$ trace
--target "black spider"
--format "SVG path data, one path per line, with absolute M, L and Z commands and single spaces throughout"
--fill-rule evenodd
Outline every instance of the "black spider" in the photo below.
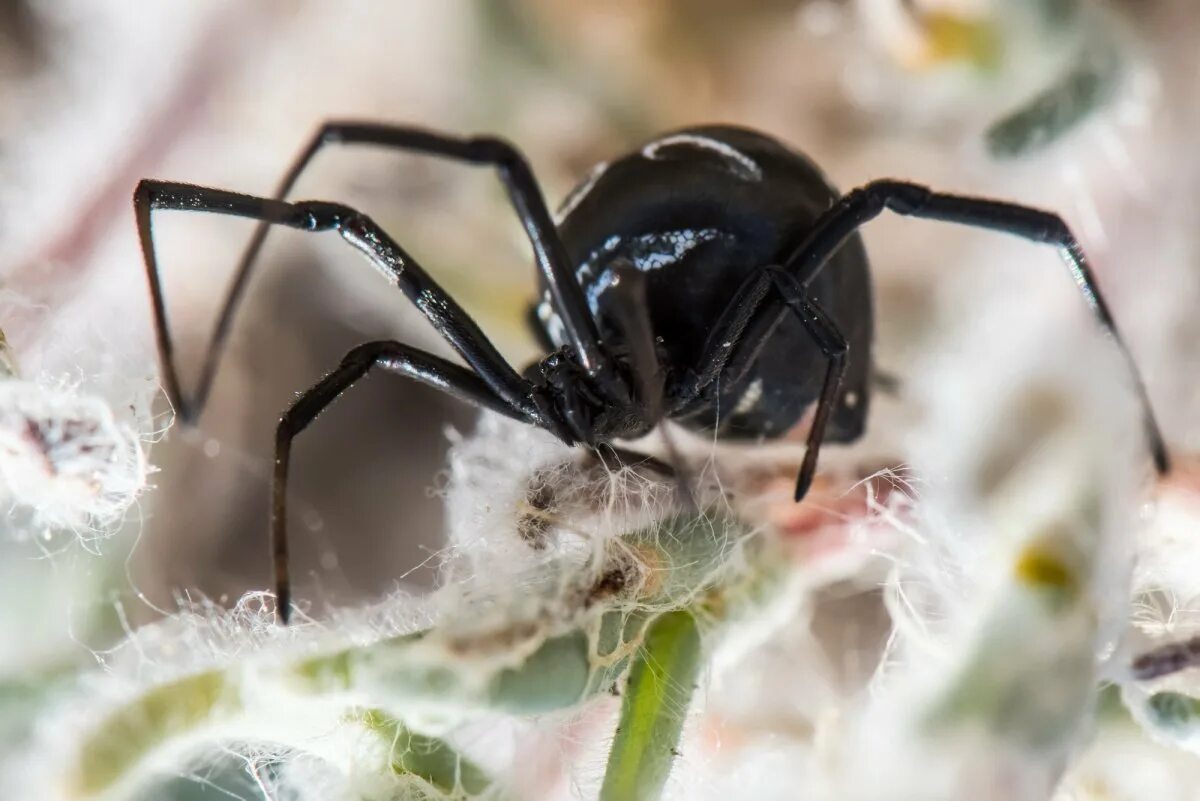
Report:
M 735 127 L 695 127 L 666 135 L 594 172 L 567 197 L 556 224 L 526 161 L 514 147 L 494 137 L 462 139 L 409 127 L 353 122 L 325 123 L 291 166 L 271 199 L 162 181 L 141 181 L 133 199 L 150 285 L 166 392 L 184 422 L 194 422 L 203 407 L 239 300 L 270 225 L 339 233 L 409 298 L 465 361 L 465 367 L 395 341 L 370 342 L 352 350 L 336 369 L 299 397 L 278 423 L 271 530 L 278 612 L 285 621 L 289 612 L 286 523 L 286 483 L 291 443 L 336 397 L 375 366 L 406 375 L 492 411 L 541 427 L 565 442 L 610 450 L 609 442 L 643 436 L 664 418 L 725 437 L 764 438 L 786 433 L 816 401 L 795 495 L 799 501 L 811 483 L 822 441 L 854 441 L 862 432 L 869 402 L 873 309 L 868 264 L 857 228 L 885 211 L 991 229 L 1061 248 L 1092 311 L 1129 361 L 1156 467 L 1166 472 L 1168 457 L 1142 383 L 1073 234 L 1056 214 L 993 200 L 944 194 L 907 182 L 882 180 L 840 197 L 809 159 L 764 135 Z M 461 308 L 379 225 L 350 207 L 328 202 L 283 202 L 298 176 L 324 144 L 369 144 L 495 167 L 530 241 L 539 272 L 541 299 L 530 312 L 548 355 L 519 374 Z M 195 397 L 187 400 L 180 391 L 152 239 L 151 213 L 156 208 L 238 215 L 261 221 L 241 259 L 208 348 Z

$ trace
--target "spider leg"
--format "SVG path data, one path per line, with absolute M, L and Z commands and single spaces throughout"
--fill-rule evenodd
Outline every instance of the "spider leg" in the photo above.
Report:
M 627 260 L 620 260 L 610 267 L 615 276 L 610 291 L 614 298 L 607 308 L 629 349 L 629 359 L 634 375 L 637 398 L 644 420 L 651 425 L 657 425 L 664 417 L 665 379 L 655 344 L 654 332 L 648 309 L 646 275 Z M 665 427 L 660 431 L 676 483 L 677 494 L 685 507 L 694 511 L 697 506 L 692 490 L 693 483 L 668 431 Z
M 1161 473 L 1169 471 L 1169 456 L 1143 381 L 1132 356 L 1120 335 L 1113 317 L 1097 285 L 1082 247 L 1062 218 L 1056 214 L 1012 203 L 936 192 L 917 184 L 899 181 L 884 180 L 873 182 L 847 194 L 818 220 L 808 236 L 784 263 L 783 268 L 803 287 L 807 287 L 847 238 L 864 224 L 887 210 L 906 216 L 936 220 L 1007 233 L 1037 243 L 1049 244 L 1059 249 L 1067 261 L 1076 284 L 1102 327 L 1115 343 L 1127 363 L 1143 412 L 1145 429 L 1156 469 Z
M 820 449 L 844 376 L 849 345 L 832 319 L 815 300 L 807 296 L 803 286 L 781 267 L 773 266 L 755 272 L 744 282 L 715 325 L 699 367 L 688 383 L 684 385 L 672 410 L 672 415 L 686 413 L 688 406 L 701 398 L 703 390 L 724 372 L 735 382 L 754 362 L 762 345 L 773 330 L 773 326 L 763 324 L 775 307 L 764 304 L 773 288 L 786 308 L 794 313 L 827 359 L 828 365 L 808 435 L 805 456 L 800 468 L 794 497 L 798 503 L 806 494 L 814 478 Z
M 200 409 L 183 398 L 172 356 L 173 350 L 156 262 L 151 223 L 151 211 L 174 209 L 240 216 L 310 232 L 335 231 L 360 252 L 425 315 L 432 325 L 475 371 L 489 389 L 505 403 L 530 418 L 542 420 L 530 397 L 530 384 L 515 371 L 462 308 L 415 261 L 371 219 L 349 207 L 325 202 L 291 203 L 190 185 L 146 180 L 138 184 L 134 197 L 139 234 L 154 303 L 155 332 L 163 362 L 164 382 L 168 396 L 185 420 L 194 420 Z
M 712 385 L 719 376 L 736 383 L 755 360 L 769 336 L 774 330 L 774 325 L 764 325 L 761 317 L 771 308 L 763 305 L 775 281 L 764 271 L 754 271 L 746 278 L 713 326 L 705 345 L 705 350 L 693 374 L 680 383 L 672 410 L 672 416 L 686 413 L 692 404 L 701 400 L 703 391 Z M 782 319 L 782 310 L 777 319 Z
M 808 434 L 805 455 L 798 474 L 794 497 L 797 502 L 802 500 L 811 486 L 816 470 L 818 457 L 831 413 L 836 404 L 846 367 L 846 355 L 850 347 L 831 318 L 814 299 L 807 297 L 798 282 L 780 268 L 768 268 L 767 272 L 788 308 L 794 312 L 828 360 L 826 373 Z
M 271 199 L 283 201 L 317 153 L 329 144 L 376 146 L 444 158 L 468 164 L 495 167 L 530 241 L 539 267 L 544 276 L 571 340 L 585 367 L 596 370 L 606 366 L 597 331 L 538 184 L 525 158 L 511 145 L 499 139 L 484 137 L 465 139 L 440 134 L 413 127 L 349 121 L 324 122 L 286 170 Z M 197 415 L 202 409 L 214 379 L 218 363 L 251 273 L 271 226 L 266 219 L 254 231 L 236 267 L 204 355 L 193 403 Z M 150 278 L 156 310 L 162 306 L 157 277 Z M 170 351 L 163 354 L 164 372 L 174 375 L 175 369 Z
M 937 193 L 916 184 L 893 181 L 878 181 L 847 194 L 816 223 L 809 235 L 783 264 L 783 269 L 802 287 L 807 287 L 838 249 L 856 230 L 888 209 L 902 215 L 950 222 L 1012 234 L 1034 242 L 1055 245 L 1067 258 L 1074 280 L 1104 330 L 1114 340 L 1128 366 L 1143 412 L 1144 424 L 1156 469 L 1161 473 L 1169 471 L 1169 457 L 1144 384 L 1092 274 L 1084 252 L 1064 221 L 1055 214 L 1005 202 Z M 773 327 L 759 324 L 751 326 L 763 311 L 770 285 L 757 274 L 746 281 L 716 324 L 700 368 L 680 392 L 675 414 L 700 399 L 702 391 L 723 373 L 735 377 L 750 366 Z
M 664 389 L 664 376 L 655 346 L 653 330 L 647 306 L 646 276 L 627 260 L 619 260 L 609 268 L 615 276 L 610 291 L 614 300 L 605 307 L 605 312 L 611 315 L 629 349 L 629 357 L 634 376 L 637 401 L 648 424 L 657 424 L 663 416 Z
M 291 610 L 286 507 L 287 482 L 292 441 L 344 392 L 375 367 L 399 374 L 444 391 L 462 400 L 525 422 L 534 422 L 527 415 L 498 396 L 486 382 L 468 369 L 422 351 L 394 341 L 375 341 L 356 347 L 345 356 L 338 367 L 298 397 L 280 419 L 276 432 L 272 509 L 270 527 L 273 572 L 277 603 L 277 616 L 286 625 Z

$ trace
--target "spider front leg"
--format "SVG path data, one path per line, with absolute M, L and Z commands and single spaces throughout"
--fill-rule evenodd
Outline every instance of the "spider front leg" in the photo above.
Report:
M 270 532 L 277 617 L 282 623 L 287 624 L 291 610 L 286 507 L 287 484 L 292 441 L 344 392 L 375 367 L 397 373 L 448 393 L 462 400 L 524 422 L 537 423 L 520 410 L 505 402 L 481 378 L 465 368 L 419 350 L 394 341 L 377 341 L 358 346 L 348 353 L 337 368 L 300 396 L 282 416 L 276 430 L 275 454 Z
M 570 337 L 585 366 L 598 370 L 607 366 L 597 332 L 540 189 L 526 160 L 512 145 L 492 137 L 459 138 L 408 126 L 351 121 L 330 121 L 323 124 L 289 166 L 271 199 L 280 202 L 290 193 L 301 174 L 326 145 L 368 145 L 495 168 L 532 245 L 536 261 L 550 289 Z M 169 392 L 174 387 L 176 403 L 184 420 L 193 420 L 204 406 L 237 309 L 270 228 L 270 220 L 264 219 L 253 233 L 237 265 L 202 360 L 200 378 L 190 403 L 179 396 L 173 355 L 169 348 L 161 353 Z M 147 263 L 160 341 L 170 345 L 159 278 L 152 260 Z
M 426 316 L 435 329 L 465 360 L 492 391 L 508 405 L 536 417 L 528 392 L 528 384 L 508 363 L 464 310 L 423 270 L 417 262 L 368 217 L 351 208 L 333 203 L 315 202 L 292 203 L 185 184 L 144 180 L 138 185 L 134 200 L 140 239 L 153 298 L 156 337 L 163 364 L 163 379 L 168 396 L 184 420 L 193 420 L 200 411 L 183 397 L 173 359 L 173 349 L 158 272 L 150 217 L 153 210 L 178 210 L 239 216 L 309 232 L 335 231 L 363 255 Z
M 1145 386 L 1132 355 L 1121 337 L 1113 317 L 1097 285 L 1086 257 L 1078 241 L 1059 215 L 1017 204 L 937 192 L 913 183 L 886 180 L 871 183 L 846 195 L 819 219 L 808 236 L 784 263 L 784 269 L 803 287 L 807 287 L 845 241 L 861 226 L 880 215 L 886 209 L 902 215 L 954 223 L 1011 234 L 1036 243 L 1050 244 L 1058 248 L 1067 260 L 1074 280 L 1101 326 L 1115 343 L 1126 362 L 1141 406 L 1148 443 L 1156 469 L 1162 475 L 1169 470 L 1168 452 Z
M 382 366 L 435 386 L 477 404 L 536 425 L 547 426 L 546 414 L 535 405 L 530 384 L 505 360 L 465 311 L 395 242 L 369 218 L 346 206 L 317 202 L 291 203 L 182 184 L 143 180 L 134 193 L 141 242 L 154 297 L 157 340 L 164 359 L 164 381 L 171 400 L 182 406 L 181 414 L 189 415 L 170 358 L 172 347 L 157 273 L 150 220 L 152 210 L 170 209 L 207 212 L 240 216 L 310 232 L 336 231 L 387 277 L 420 311 L 470 366 L 470 370 L 395 343 L 376 343 L 353 351 L 336 371 L 299 399 L 281 422 L 277 438 L 276 481 L 272 538 L 280 618 L 286 620 L 290 605 L 286 566 L 287 543 L 284 517 L 288 457 L 291 439 L 340 393 L 374 366 Z
M 692 382 L 683 388 L 675 409 L 676 413 L 694 401 L 722 375 L 729 374 L 735 382 L 753 363 L 765 338 L 771 334 L 773 326 L 753 325 L 765 315 L 773 315 L 775 307 L 764 302 L 773 288 L 788 310 L 795 314 L 828 361 L 825 375 L 807 438 L 805 455 L 798 473 L 794 497 L 797 503 L 805 497 L 815 476 L 818 459 L 831 415 L 837 403 L 845 372 L 849 344 L 832 319 L 817 302 L 806 294 L 803 287 L 782 268 L 772 266 L 759 271 L 744 283 L 718 320 L 709 338 L 707 351 L 695 373 Z M 758 342 L 746 335 L 749 329 L 757 332 Z
M 636 401 L 643 420 L 650 426 L 660 425 L 665 415 L 665 378 L 656 348 L 654 332 L 648 305 L 647 275 L 626 259 L 619 259 L 610 268 L 614 277 L 610 290 L 611 300 L 607 308 L 627 347 L 635 385 Z M 686 509 L 693 511 L 697 509 L 692 477 L 676 447 L 668 429 L 664 427 L 660 432 L 669 462 L 668 473 L 675 481 L 678 498 Z M 615 453 L 620 451 L 610 445 L 606 448 Z
M 788 274 L 779 268 L 769 267 L 767 273 L 787 306 L 800 320 L 828 361 L 825 377 L 808 434 L 805 456 L 799 471 L 794 496 L 796 502 L 801 501 L 807 493 L 815 476 L 819 452 L 824 439 L 830 416 L 836 404 L 846 369 L 846 358 L 849 348 L 848 343 L 831 318 L 815 300 L 806 296 L 801 286 Z

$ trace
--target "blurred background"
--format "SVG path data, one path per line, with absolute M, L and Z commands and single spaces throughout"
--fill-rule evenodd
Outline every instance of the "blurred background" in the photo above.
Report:
M 761 129 L 808 153 L 843 190 L 878 177 L 908 178 L 948 190 L 997 196 L 1060 211 L 1080 234 L 1141 367 L 1172 444 L 1182 454 L 1196 447 L 1197 252 L 1200 14 L 1189 0 L 659 0 L 443 0 L 406 3 L 215 0 L 191 5 L 0 0 L 0 320 L 20 379 L 104 401 L 119 426 L 143 442 L 148 468 L 144 492 L 127 492 L 120 519 L 76 544 L 70 527 L 46 525 L 11 498 L 0 601 L 8 607 L 0 674 L 74 661 L 189 597 L 227 605 L 269 583 L 266 532 L 274 426 L 283 408 L 358 343 L 388 337 L 447 352 L 419 315 L 335 236 L 273 231 L 234 328 L 208 407 L 195 430 L 174 426 L 157 386 L 148 294 L 129 200 L 137 180 L 150 176 L 266 195 L 323 119 L 352 118 L 410 123 L 451 132 L 501 134 L 524 149 L 554 206 L 595 162 L 614 158 L 662 131 L 692 123 L 725 122 Z M 299 600 L 315 610 L 376 597 L 402 580 L 419 589 L 435 579 L 426 562 L 443 541 L 440 484 L 449 427 L 469 432 L 475 413 L 438 394 L 385 375 L 369 378 L 339 401 L 294 447 L 292 476 L 293 575 Z M 528 246 L 491 172 L 364 148 L 330 147 L 303 177 L 292 196 L 346 202 L 373 215 L 462 302 L 513 361 L 522 365 L 538 354 L 523 321 L 535 281 Z M 940 289 L 949 282 L 978 281 L 981 304 L 996 274 L 1030 293 L 1061 298 L 1064 326 L 1091 324 L 1056 255 L 1000 237 L 929 223 L 884 218 L 864 231 L 878 291 L 877 359 L 884 370 L 912 382 L 905 368 L 935 338 L 941 309 Z M 155 222 L 171 320 L 189 392 L 221 298 L 252 225 L 227 218 L 168 212 Z M 870 438 L 899 433 L 873 420 Z

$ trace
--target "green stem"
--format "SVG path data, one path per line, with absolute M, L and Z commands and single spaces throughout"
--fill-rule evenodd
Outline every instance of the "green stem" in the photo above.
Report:
M 642 649 L 633 665 L 623 697 L 621 713 L 600 796 L 600 801 L 654 801 L 659 798 L 675 757 L 688 707 L 699 672 L 701 652 L 699 635 L 694 617 L 688 611 L 673 611 L 661 615 L 650 625 Z

